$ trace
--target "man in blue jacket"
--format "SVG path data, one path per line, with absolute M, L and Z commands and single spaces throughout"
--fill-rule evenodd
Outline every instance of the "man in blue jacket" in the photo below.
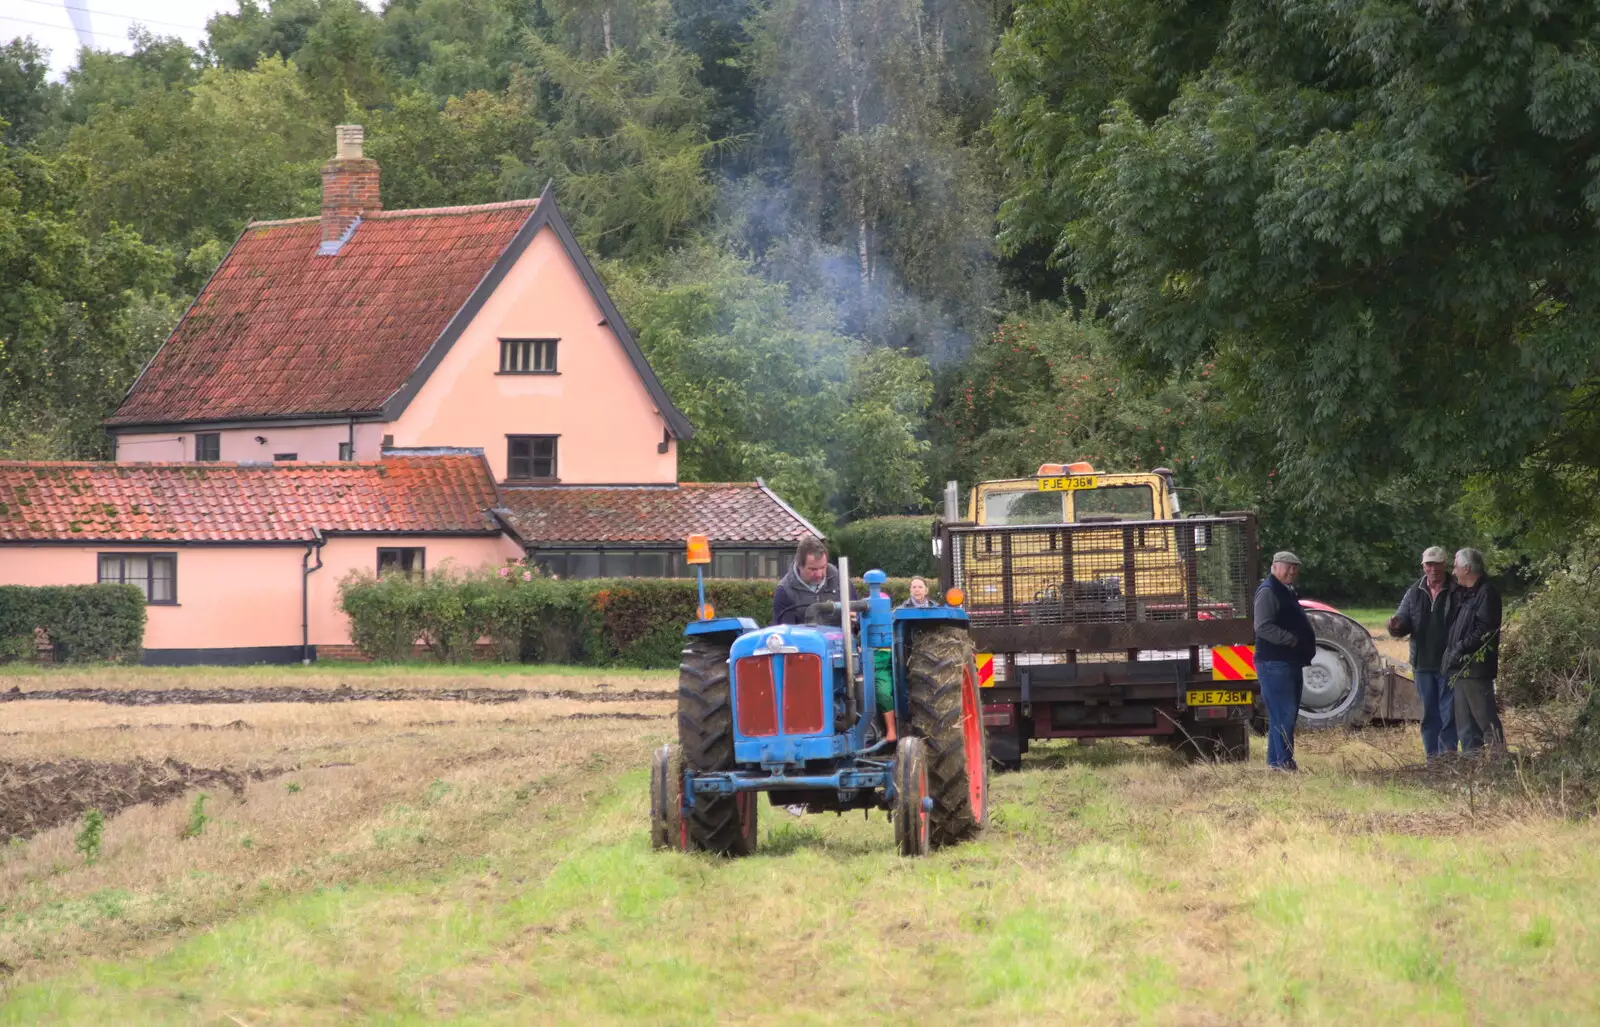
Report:
M 1311 663 L 1316 650 L 1314 632 L 1293 587 L 1300 569 L 1300 560 L 1292 551 L 1279 551 L 1272 557 L 1271 572 L 1257 588 L 1253 605 L 1255 628 L 1255 657 L 1257 674 L 1268 717 L 1268 746 L 1267 761 L 1269 768 L 1288 771 L 1299 770 L 1294 758 L 1294 733 L 1303 691 L 1303 670 Z

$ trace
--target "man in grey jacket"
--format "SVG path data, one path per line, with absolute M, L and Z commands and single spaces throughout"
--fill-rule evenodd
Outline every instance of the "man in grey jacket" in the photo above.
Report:
M 829 563 L 827 546 L 819 539 L 808 536 L 799 542 L 792 567 L 783 575 L 774 591 L 772 624 L 799 624 L 804 622 L 806 611 L 812 604 L 828 601 L 839 601 L 846 593 L 850 599 L 856 598 L 846 585 L 842 589 L 838 569 Z
M 1444 653 L 1459 594 L 1449 571 L 1449 558 L 1442 547 L 1432 546 L 1422 554 L 1423 576 L 1407 589 L 1396 611 L 1387 624 L 1389 635 L 1398 638 L 1410 637 L 1410 660 L 1422 709 L 1421 734 L 1427 758 L 1456 753 L 1458 745 L 1453 689 L 1443 670 Z

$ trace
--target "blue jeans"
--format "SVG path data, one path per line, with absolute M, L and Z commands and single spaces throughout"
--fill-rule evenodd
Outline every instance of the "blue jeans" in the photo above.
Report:
M 1267 762 L 1269 767 L 1281 769 L 1295 769 L 1294 752 L 1294 733 L 1303 692 L 1303 667 L 1292 663 L 1276 661 L 1258 661 L 1256 669 L 1268 719 L 1268 743 Z
M 1427 757 L 1431 757 L 1445 753 L 1455 753 L 1458 747 L 1458 733 L 1455 719 L 1453 689 L 1442 671 L 1419 671 L 1415 671 L 1415 682 L 1422 707 L 1421 735 Z

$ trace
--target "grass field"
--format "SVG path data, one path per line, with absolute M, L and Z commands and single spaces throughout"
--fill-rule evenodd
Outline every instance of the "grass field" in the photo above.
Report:
M 1382 607 L 1351 607 L 1337 606 L 1340 611 L 1363 625 L 1376 634 L 1382 635 L 1388 619 L 1394 612 L 1394 606 Z
M 1144 744 L 1057 745 L 1031 753 L 1023 773 L 994 778 L 995 822 L 985 839 L 914 862 L 897 857 L 885 817 L 792 816 L 763 805 L 762 854 L 736 863 L 647 849 L 647 752 L 673 732 L 670 674 L 321 667 L 280 671 L 65 670 L 0 677 L 0 692 L 99 687 L 148 694 L 175 688 L 523 689 L 516 702 L 428 699 L 137 705 L 28 699 L 0 704 L 0 756 L 12 770 L 78 758 L 108 765 L 167 759 L 241 772 L 240 789 L 210 788 L 197 834 L 193 791 L 165 805 L 137 804 L 107 819 L 97 861 L 86 863 L 76 820 L 0 847 L 0 1024 L 823 1023 L 845 1022 L 1254 1024 L 1297 1023 L 1573 1024 L 1600 1020 L 1600 825 L 1555 817 L 1530 800 L 1398 769 L 1419 755 L 1413 730 L 1303 738 L 1302 776 L 1271 775 L 1261 766 L 1186 766 Z

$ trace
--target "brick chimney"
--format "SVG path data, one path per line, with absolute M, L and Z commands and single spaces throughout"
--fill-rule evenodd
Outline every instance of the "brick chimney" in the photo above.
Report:
M 361 214 L 382 210 L 379 192 L 379 167 L 376 161 L 363 157 L 363 127 L 359 125 L 337 125 L 336 130 L 337 147 L 335 156 L 322 167 L 323 191 L 321 214 L 321 253 L 336 253 L 348 230 Z

